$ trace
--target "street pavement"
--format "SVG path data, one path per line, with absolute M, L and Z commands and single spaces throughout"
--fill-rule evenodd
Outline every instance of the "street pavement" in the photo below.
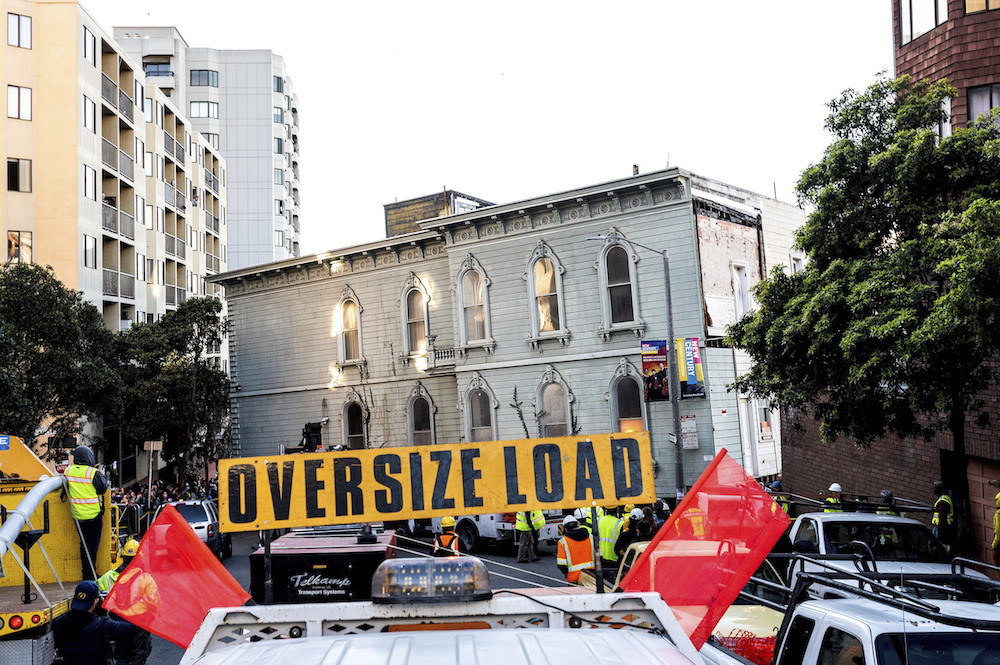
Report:
M 565 583 L 555 564 L 555 546 L 541 544 L 539 561 L 530 563 L 516 563 L 513 549 L 488 548 L 475 554 L 485 562 L 490 575 L 491 584 L 494 589 L 551 586 Z M 235 533 L 233 537 L 233 556 L 224 562 L 226 568 L 243 587 L 249 590 L 250 578 L 249 557 L 257 540 L 257 533 Z M 184 649 L 153 635 L 153 649 L 146 665 L 178 665 L 184 653 Z M 423 546 L 412 542 L 399 541 L 398 546 L 411 552 L 399 551 L 397 557 L 420 556 L 415 552 L 430 552 L 429 539 L 421 538 Z

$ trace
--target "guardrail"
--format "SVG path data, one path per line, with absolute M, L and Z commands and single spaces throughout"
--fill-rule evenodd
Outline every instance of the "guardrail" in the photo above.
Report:
M 102 290 L 103 295 L 117 296 L 119 292 L 119 285 L 118 274 L 116 271 L 103 269 Z
M 118 233 L 118 211 L 115 207 L 103 202 L 102 207 L 102 228 L 113 233 Z
M 121 211 L 119 215 L 119 233 L 123 236 L 133 241 L 135 233 L 134 231 L 135 225 L 133 216 L 123 211 Z
M 113 80 L 105 74 L 102 74 L 102 98 L 109 103 L 112 107 L 117 108 L 118 99 L 117 90 L 118 90 L 117 86 Z
M 118 149 L 116 145 L 107 139 L 102 139 L 102 162 L 106 165 L 111 167 L 116 170 L 118 166 Z
M 132 275 L 121 273 L 119 277 L 120 281 L 120 295 L 124 298 L 134 299 L 135 295 L 134 280 L 136 279 Z
M 130 180 L 134 180 L 134 160 L 123 151 L 119 151 L 119 172 L 125 177 Z
M 119 110 L 124 117 L 131 122 L 133 119 L 133 106 L 134 108 L 133 100 L 126 94 L 124 90 L 119 89 Z

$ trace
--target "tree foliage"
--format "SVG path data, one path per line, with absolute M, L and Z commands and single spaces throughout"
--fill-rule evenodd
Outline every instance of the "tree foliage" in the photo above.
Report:
M 887 433 L 930 436 L 934 431 L 951 430 L 957 452 L 964 453 L 965 421 L 971 416 L 984 426 L 989 419 L 980 395 L 997 377 L 995 359 L 1000 346 L 1000 303 L 995 294 L 1000 277 L 1000 138 L 993 117 L 984 118 L 939 140 L 936 125 L 946 118 L 941 102 L 957 93 L 946 83 L 913 82 L 905 78 L 879 81 L 862 93 L 848 91 L 830 103 L 831 113 L 826 124 L 835 137 L 821 161 L 806 168 L 798 185 L 799 200 L 813 209 L 797 236 L 797 245 L 809 255 L 808 268 L 791 276 L 777 270 L 755 288 L 760 308 L 730 329 L 732 343 L 748 351 L 755 362 L 752 370 L 736 382 L 741 389 L 769 398 L 783 407 L 807 407 L 819 418 L 824 440 L 844 435 L 862 447 Z
M 197 460 L 208 461 L 223 456 L 228 442 L 229 381 L 225 373 L 211 363 L 206 354 L 210 347 L 220 344 L 225 331 L 225 324 L 220 317 L 221 302 L 213 298 L 192 298 L 155 322 L 136 326 L 123 333 L 121 340 L 124 357 L 123 380 L 127 387 L 120 416 L 123 434 L 137 441 L 163 437 L 164 444 L 162 455 L 166 461 L 176 463 L 179 479 L 183 482 L 192 474 Z
M 110 406 L 118 392 L 119 381 L 113 334 L 104 325 L 101 313 L 78 293 L 65 287 L 54 275 L 51 269 L 29 264 L 9 264 L 0 268 L 0 418 L 0 432 L 20 436 L 31 444 L 40 432 L 69 437 L 79 431 L 80 416 L 95 417 Z

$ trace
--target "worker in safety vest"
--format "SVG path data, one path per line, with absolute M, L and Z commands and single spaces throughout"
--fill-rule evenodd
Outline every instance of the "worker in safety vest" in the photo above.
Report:
M 936 481 L 933 486 L 934 492 L 937 498 L 933 506 L 932 531 L 950 551 L 955 544 L 954 512 L 954 503 L 948 492 L 946 485 L 941 481 Z
M 595 565 L 589 532 L 580 525 L 574 516 L 566 516 L 563 521 L 563 537 L 558 541 L 556 564 L 559 570 L 566 575 L 567 582 L 574 583 L 578 582 L 582 570 L 593 570 Z
M 118 616 L 134 624 L 148 620 L 156 616 L 160 609 L 161 599 L 158 588 L 152 576 L 137 567 L 129 567 L 138 551 L 139 544 L 130 537 L 123 547 L 123 563 L 118 567 L 107 572 L 97 580 L 98 588 L 105 594 L 118 584 L 128 590 L 127 608 L 117 610 Z M 133 636 L 118 640 L 115 645 L 116 665 L 144 665 L 151 652 L 152 644 L 150 632 L 137 627 L 137 631 Z
M 93 580 L 96 576 L 96 559 L 101 536 L 103 510 L 101 498 L 108 488 L 105 478 L 95 467 L 95 456 L 89 447 L 81 445 L 74 450 L 74 464 L 66 468 L 64 475 L 68 483 L 68 494 L 73 514 L 78 523 L 83 536 L 81 546 L 82 580 Z
M 615 546 L 618 536 L 620 535 L 624 519 L 618 518 L 609 513 L 599 519 L 598 524 L 600 555 L 602 562 L 602 569 L 608 574 L 614 574 L 617 568 L 619 558 L 615 551 Z
M 769 486 L 766 491 L 771 494 L 773 499 L 781 508 L 785 514 L 789 514 L 790 506 L 790 501 L 787 496 L 781 494 L 783 487 L 781 480 L 774 480 Z
M 843 512 L 843 494 L 841 484 L 834 482 L 829 488 L 830 496 L 826 498 L 824 502 L 826 505 L 824 512 Z
M 433 552 L 434 556 L 459 556 L 460 552 L 460 539 L 455 532 L 455 519 L 450 516 L 446 516 L 441 519 L 441 525 L 443 532 L 435 537 L 433 545 Z
M 537 511 L 522 511 L 516 513 L 515 522 L 515 529 L 519 538 L 518 543 L 517 562 L 522 563 L 539 561 L 537 549 L 538 532 L 545 524 L 544 513 Z
M 993 560 L 995 565 L 1000 565 L 1000 493 L 997 493 L 995 497 L 995 504 L 997 509 L 994 514 L 993 519 L 993 523 L 994 537 L 992 543 Z
M 592 534 L 593 530 L 591 522 L 591 511 L 587 508 L 578 508 L 574 510 L 573 516 L 576 520 L 580 528 L 585 529 L 588 533 Z
M 895 516 L 901 516 L 905 517 L 905 513 L 901 512 L 894 502 L 894 498 L 892 492 L 889 490 L 882 490 L 880 494 L 881 502 L 876 509 L 876 514 Z

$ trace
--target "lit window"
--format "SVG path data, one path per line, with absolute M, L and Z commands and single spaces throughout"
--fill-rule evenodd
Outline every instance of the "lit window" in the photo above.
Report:
M 966 0 L 965 7 L 966 13 L 973 13 L 982 11 L 1000 9 L 1000 0 Z
M 7 263 L 31 263 L 32 259 L 32 233 L 25 231 L 7 231 Z
M 350 402 L 345 409 L 346 431 L 347 448 L 353 450 L 364 449 L 366 445 L 364 414 L 364 410 L 358 402 Z
M 8 85 L 8 117 L 25 120 L 31 120 L 31 105 L 32 89 L 27 87 Z
M 552 261 L 546 258 L 538 258 L 534 264 L 534 284 L 536 309 L 539 333 L 556 331 L 560 329 L 559 307 L 554 265 Z
M 411 442 L 415 445 L 428 445 L 433 443 L 433 438 L 431 414 L 431 407 L 427 399 L 421 396 L 413 398 L 410 407 L 410 424 L 412 433 Z
M 617 380 L 614 387 L 613 416 L 617 432 L 630 432 L 641 431 L 645 430 L 642 409 L 642 397 L 639 382 L 636 377 L 626 376 Z
M 218 72 L 214 70 L 191 70 L 190 74 L 191 86 L 205 86 L 219 88 L 218 76 Z
M 362 356 L 361 348 L 359 308 L 357 302 L 351 299 L 346 299 L 341 306 L 341 324 L 342 328 L 341 337 L 342 361 L 347 362 L 353 362 L 361 360 Z
M 416 354 L 426 351 L 426 338 L 425 315 L 426 310 L 424 293 L 414 287 L 406 294 L 406 317 L 407 339 L 407 350 L 409 354 Z
M 32 21 L 31 17 L 12 13 L 8 13 L 8 45 L 27 49 L 31 49 L 32 37 Z
M 31 192 L 31 160 L 14 158 L 8 158 L 8 176 L 7 191 L 27 192 Z

